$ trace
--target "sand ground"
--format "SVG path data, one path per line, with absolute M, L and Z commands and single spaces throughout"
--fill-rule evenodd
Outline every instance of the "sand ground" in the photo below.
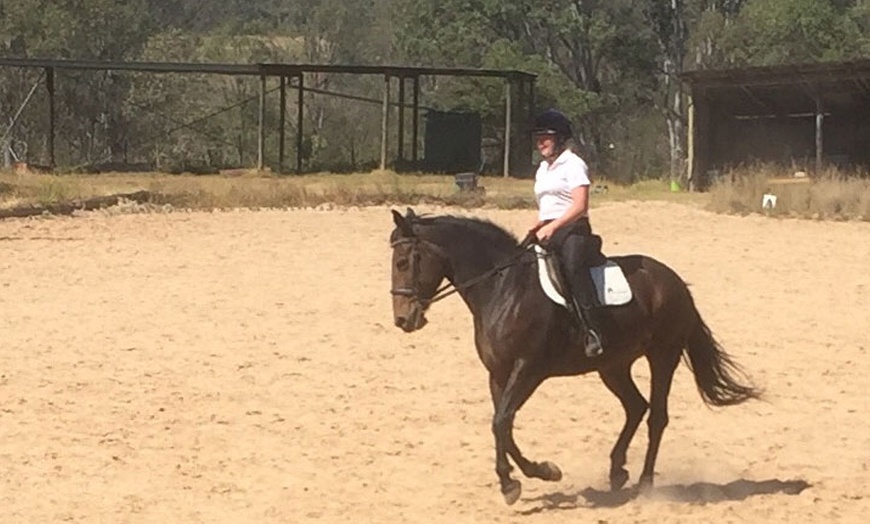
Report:
M 870 509 L 869 326 L 870 313 L 870 225 L 724 216 L 677 204 L 628 202 L 596 207 L 593 220 L 609 254 L 646 253 L 674 267 L 690 284 L 701 313 L 723 345 L 767 392 L 767 400 L 715 411 L 703 406 L 686 366 L 679 367 L 671 397 L 671 417 L 658 462 L 657 490 L 645 499 L 606 491 L 609 452 L 622 423 L 622 409 L 594 375 L 546 382 L 517 417 L 516 440 L 531 459 L 556 461 L 566 475 L 558 484 L 525 479 L 523 497 L 512 508 L 503 505 L 495 473 L 486 375 L 473 350 L 470 313 L 455 296 L 433 306 L 426 329 L 408 336 L 393 327 L 389 287 L 391 218 L 387 208 L 207 213 L 126 214 L 93 213 L 78 217 L 0 222 L 0 516 L 2 522 L 510 522 L 865 522 Z M 531 219 L 530 211 L 473 211 L 519 234 Z M 643 425 L 628 455 L 633 480 L 639 474 L 646 442 Z M 640 361 L 634 370 L 646 391 L 646 364 Z M 801 481 L 811 485 L 798 494 L 790 493 Z

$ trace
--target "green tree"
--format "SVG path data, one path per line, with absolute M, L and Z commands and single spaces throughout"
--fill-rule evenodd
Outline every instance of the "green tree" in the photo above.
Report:
M 399 46 L 412 63 L 422 65 L 515 68 L 539 74 L 536 93 L 539 106 L 557 106 L 572 116 L 587 154 L 606 162 L 606 153 L 617 132 L 617 115 L 635 115 L 650 99 L 649 87 L 653 85 L 655 53 L 651 33 L 644 23 L 637 0 L 553 0 L 545 2 L 526 0 L 507 3 L 495 0 L 419 0 L 406 3 L 398 39 Z M 498 107 L 503 90 L 473 86 L 463 90 L 454 88 L 441 91 L 453 101 L 488 108 Z M 445 79 L 442 83 L 460 84 L 460 81 Z
M 146 42 L 151 29 L 146 0 L 133 0 L 126 2 L 110 0 L 4 0 L 0 27 L 0 34 L 7 35 L 7 51 L 11 56 L 99 60 L 108 61 L 135 59 Z M 120 108 L 128 87 L 125 77 L 108 72 L 59 72 L 57 76 L 59 112 L 58 137 L 61 145 L 66 142 L 67 150 L 77 151 L 80 159 L 90 162 L 122 155 L 128 127 Z M 32 124 L 21 138 L 31 144 L 40 142 L 37 137 L 46 135 L 43 124 Z M 22 99 L 20 89 L 8 102 L 13 106 Z
M 647 16 L 652 26 L 661 48 L 661 75 L 663 88 L 664 102 L 661 106 L 667 123 L 670 157 L 670 176 L 672 180 L 680 178 L 685 172 L 686 143 L 685 128 L 685 115 L 683 86 L 680 77 L 683 71 L 689 34 L 687 23 L 687 8 L 684 0 L 648 0 L 646 7 Z
M 853 1 L 819 0 L 748 0 L 736 21 L 723 36 L 729 63 L 736 65 L 768 65 L 837 60 L 861 56 L 866 36 L 866 28 L 862 28 L 860 22 L 861 5 Z

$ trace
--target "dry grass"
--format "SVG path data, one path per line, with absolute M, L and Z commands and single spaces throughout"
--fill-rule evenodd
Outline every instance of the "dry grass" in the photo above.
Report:
M 319 174 L 300 176 L 277 176 L 264 172 L 241 170 L 218 175 L 173 175 L 156 173 L 124 174 L 119 173 L 50 175 L 27 172 L 0 172 L 0 210 L 35 204 L 49 204 L 143 190 L 153 193 L 155 204 L 169 204 L 174 207 L 196 209 L 261 208 L 299 208 L 325 205 L 344 206 L 440 204 L 468 208 L 534 209 L 533 180 L 483 176 L 479 182 L 486 190 L 482 192 L 459 192 L 452 175 L 399 174 L 389 171 L 349 174 Z M 708 193 L 671 192 L 666 181 L 654 180 L 623 186 L 604 182 L 594 187 L 593 206 L 609 201 L 644 200 L 665 200 L 706 207 L 716 212 L 741 214 L 762 213 L 778 217 L 800 217 L 833 220 L 870 220 L 870 179 L 851 177 L 832 171 L 812 179 L 785 178 L 782 171 L 768 166 L 730 173 Z M 762 209 L 762 196 L 768 193 L 778 196 L 775 209 Z
M 499 177 L 482 177 L 479 182 L 486 190 L 482 192 L 459 192 L 451 175 L 399 175 L 391 171 L 350 174 L 322 174 L 299 176 L 274 176 L 267 172 L 236 171 L 222 175 L 172 175 L 152 173 L 130 174 L 109 173 L 96 175 L 76 174 L 55 175 L 5 172 L 0 174 L 0 208 L 7 209 L 23 205 L 51 203 L 145 190 L 155 194 L 156 203 L 196 209 L 232 208 L 313 207 L 324 204 L 343 206 L 439 204 L 464 207 L 492 207 L 506 209 L 534 209 L 533 181 Z M 645 182 L 626 187 L 609 184 L 606 191 L 596 191 L 592 204 L 612 200 L 675 200 L 695 203 L 705 201 L 705 195 L 670 192 L 664 182 Z
M 856 175 L 849 176 L 832 169 L 814 178 L 782 177 L 782 171 L 771 167 L 762 167 L 731 173 L 711 189 L 710 208 L 718 212 L 744 214 L 758 212 L 781 217 L 794 217 L 833 220 L 870 220 L 870 179 Z M 762 209 L 762 203 L 765 193 L 777 196 L 776 207 L 772 209 Z

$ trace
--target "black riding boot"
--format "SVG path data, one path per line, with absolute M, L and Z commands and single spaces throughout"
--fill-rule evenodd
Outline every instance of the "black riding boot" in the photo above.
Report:
M 604 352 L 601 331 L 595 313 L 597 301 L 595 288 L 587 268 L 581 268 L 574 272 L 569 273 L 570 277 L 566 278 L 564 267 L 560 268 L 562 284 L 566 285 L 565 294 L 569 301 L 567 307 L 581 335 L 585 335 L 584 349 L 587 357 L 592 358 L 599 356 Z
M 584 326 L 586 335 L 585 348 L 586 356 L 592 358 L 602 355 L 604 351 L 601 329 L 595 314 L 596 302 L 596 292 L 588 268 L 583 268 L 572 279 L 572 289 L 574 297 L 574 312 L 578 317 L 579 322 Z
M 591 358 L 599 356 L 604 353 L 604 349 L 601 334 L 602 332 L 595 318 L 595 315 L 592 307 L 588 307 L 580 306 L 579 310 L 587 329 L 585 349 L 586 356 Z

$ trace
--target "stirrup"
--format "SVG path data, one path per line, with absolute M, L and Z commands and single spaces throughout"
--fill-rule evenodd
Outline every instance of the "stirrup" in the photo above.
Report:
M 586 338 L 585 351 L 587 358 L 593 358 L 601 356 L 604 352 L 600 337 L 594 330 L 588 328 Z

